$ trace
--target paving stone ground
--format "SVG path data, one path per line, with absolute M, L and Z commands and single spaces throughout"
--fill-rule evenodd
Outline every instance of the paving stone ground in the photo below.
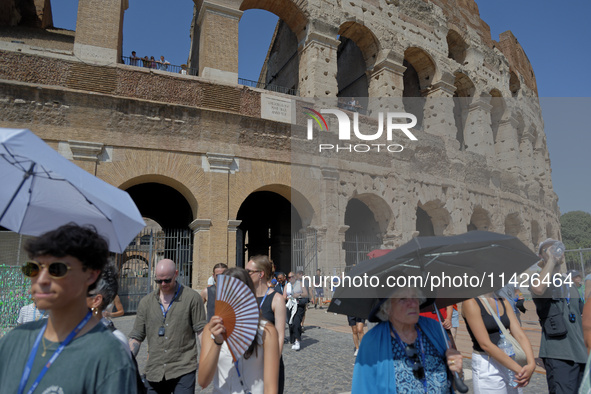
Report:
M 312 309 L 308 310 L 305 322 L 305 331 L 302 338 L 302 349 L 297 352 L 291 349 L 291 345 L 285 344 L 283 351 L 283 356 L 286 369 L 286 385 L 285 393 L 291 394 L 310 393 L 347 393 L 351 391 L 351 381 L 355 357 L 353 356 L 354 348 L 350 330 L 345 316 L 326 313 L 324 309 L 318 310 Z M 465 381 L 472 393 L 472 385 L 470 364 L 471 344 L 465 326 L 462 320 L 458 334 L 458 347 L 464 356 L 464 365 Z M 526 332 L 532 343 L 536 357 L 539 350 L 540 329 L 535 316 L 535 310 L 532 304 L 530 311 L 524 316 L 523 323 Z M 538 368 L 531 379 L 529 386 L 524 389 L 522 393 L 533 393 L 540 394 L 548 392 L 545 375 L 542 368 Z M 135 316 L 131 315 L 114 319 L 115 326 L 127 335 L 132 329 Z M 146 345 L 141 348 L 138 358 L 139 367 L 142 372 L 147 359 Z M 195 393 L 212 393 L 211 386 L 203 390 L 197 388 Z

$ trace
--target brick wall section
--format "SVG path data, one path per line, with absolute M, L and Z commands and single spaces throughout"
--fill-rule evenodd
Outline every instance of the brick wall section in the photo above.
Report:
M 533 68 L 523 49 L 516 38 L 511 31 L 506 31 L 500 35 L 500 40 L 497 46 L 506 57 L 514 70 L 518 71 L 523 78 L 526 85 L 527 86 L 538 94 L 537 85 Z
M 76 35 L 76 42 L 82 44 L 89 45 L 118 50 L 117 46 L 119 41 L 119 34 L 121 6 L 121 0 L 86 0 L 79 1 L 78 8 Z
M 195 78 L 160 72 L 156 72 L 137 67 L 119 66 L 116 70 L 116 87 L 113 93 L 116 96 L 140 99 L 196 107 L 202 106 L 203 87 L 215 85 Z M 0 79 L 44 85 L 67 87 L 71 68 L 74 63 L 54 58 L 40 57 L 5 51 L 0 51 Z M 227 87 L 236 91 L 239 97 L 238 108 L 240 114 L 248 116 L 259 117 L 261 112 L 260 92 L 244 87 Z

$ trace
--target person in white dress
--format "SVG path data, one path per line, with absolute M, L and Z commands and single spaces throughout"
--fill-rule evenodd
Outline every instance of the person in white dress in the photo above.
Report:
M 277 331 L 271 322 L 260 319 L 258 332 L 246 352 L 240 356 L 235 364 L 225 341 L 226 328 L 221 317 L 213 316 L 209 323 L 204 327 L 198 374 L 198 383 L 203 389 L 213 382 L 213 393 L 247 393 L 258 394 L 277 393 L 278 387 L 279 361 L 279 348 Z M 256 297 L 254 285 L 247 271 L 242 268 L 230 268 L 224 274 L 241 280 L 248 286 Z

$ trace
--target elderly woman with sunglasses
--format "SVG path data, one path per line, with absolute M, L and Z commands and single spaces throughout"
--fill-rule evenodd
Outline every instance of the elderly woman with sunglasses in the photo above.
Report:
M 379 308 L 375 308 L 369 316 L 370 321 L 382 321 L 364 336 L 356 360 L 353 374 L 352 393 L 447 393 L 452 392 L 451 372 L 462 372 L 462 357 L 458 351 L 453 349 L 446 349 L 446 339 L 438 322 L 419 315 L 421 301 L 423 301 L 417 289 L 411 288 L 397 288 L 389 299 L 383 300 Z

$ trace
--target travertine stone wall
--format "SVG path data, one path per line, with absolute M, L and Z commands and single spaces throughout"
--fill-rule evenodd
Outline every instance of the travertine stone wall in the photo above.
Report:
M 242 204 L 254 191 L 268 191 L 286 197 L 296 209 L 305 228 L 317 231 L 319 266 L 325 273 L 344 270 L 345 210 L 351 199 L 358 199 L 372 211 L 384 247 L 395 247 L 417 235 L 417 206 L 428 213 L 436 235 L 458 234 L 474 228 L 516 235 L 532 248 L 541 238 L 559 236 L 559 215 L 533 70 L 516 38 L 508 31 L 496 43 L 473 0 L 348 1 L 324 0 L 295 1 L 224 0 L 196 1 L 191 60 L 201 73 L 196 77 L 116 64 L 121 52 L 121 23 L 126 0 L 80 0 L 74 53 L 113 60 L 104 67 L 84 65 L 65 49 L 62 36 L 53 49 L 49 39 L 44 52 L 32 49 L 38 42 L 10 43 L 17 33 L 0 31 L 0 127 L 28 127 L 83 168 L 121 189 L 150 182 L 167 185 L 181 193 L 191 208 L 194 239 L 193 287 L 203 287 L 214 262 L 236 262 L 237 215 Z M 344 151 L 320 161 L 306 141 L 302 107 L 315 105 L 314 98 L 336 101 L 339 93 L 339 74 L 350 72 L 348 58 L 365 73 L 369 98 L 366 116 L 359 116 L 363 126 L 376 127 L 375 114 L 395 101 L 398 110 L 412 107 L 422 115 L 422 125 L 413 131 L 420 138 L 395 155 L 361 155 Z M 274 39 L 290 39 L 287 52 L 280 52 L 281 42 L 274 40 L 262 80 L 293 81 L 300 94 L 299 98 L 237 85 L 238 22 L 243 12 L 255 8 L 270 10 L 283 20 Z M 292 115 L 298 118 L 297 125 L 263 118 L 262 94 L 291 102 Z M 71 153 L 84 144 L 103 148 L 95 161 L 83 160 Z M 339 55 L 340 36 L 358 46 Z M 108 75 L 110 80 L 96 86 L 89 75 Z M 403 94 L 412 88 L 422 101 L 410 102 Z M 291 50 L 298 52 L 286 68 L 280 59 L 287 61 Z M 334 143 L 337 137 L 329 133 L 324 138 Z M 459 119 L 463 138 L 457 139 Z

